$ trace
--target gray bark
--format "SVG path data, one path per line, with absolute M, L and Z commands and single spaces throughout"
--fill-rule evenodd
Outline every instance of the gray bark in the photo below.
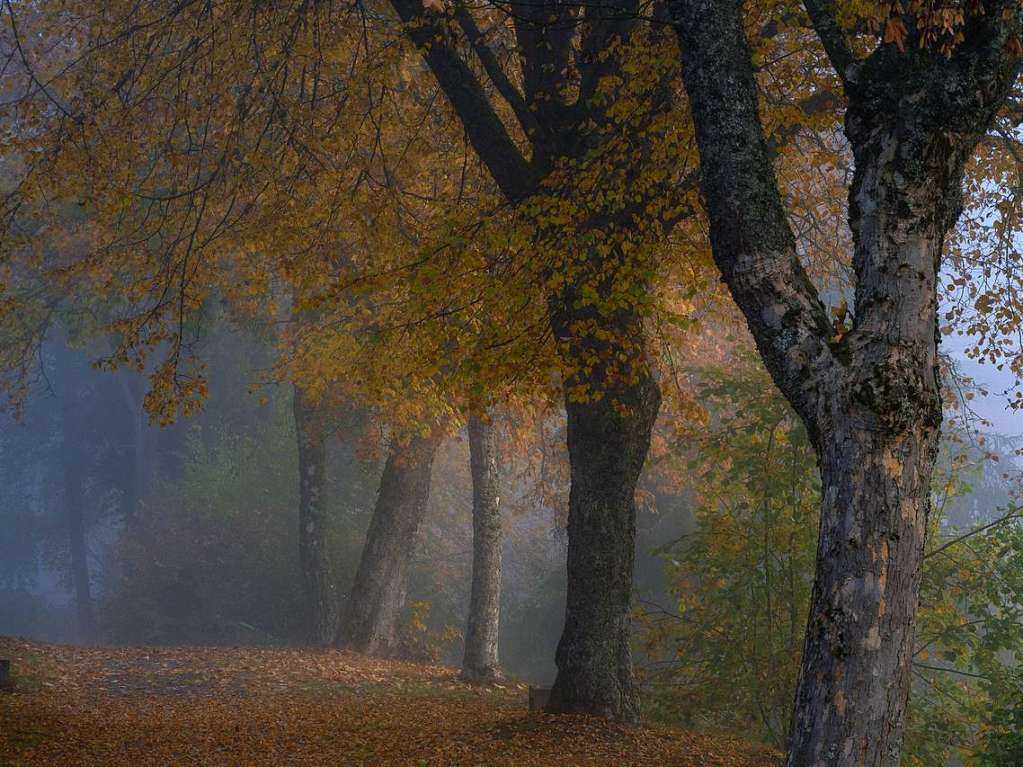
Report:
M 864 61 L 856 61 L 841 36 L 829 0 L 809 0 L 808 10 L 843 83 L 847 100 L 846 129 L 857 163 L 850 195 L 850 224 L 854 233 L 855 313 L 853 329 L 840 337 L 833 333 L 820 300 L 800 265 L 771 166 L 757 112 L 756 84 L 742 22 L 742 3 L 731 0 L 678 0 L 674 5 L 686 83 L 696 127 L 715 259 L 755 338 L 772 377 L 807 425 L 819 457 L 823 494 L 816 578 L 806 635 L 787 763 L 792 767 L 894 767 L 898 762 L 911 670 L 913 631 L 930 496 L 929 489 L 942 416 L 937 364 L 936 286 L 944 238 L 959 214 L 963 164 L 1003 100 L 1019 66 L 1005 54 L 1007 33 L 1000 9 L 988 8 L 987 21 L 971 20 L 967 40 L 950 59 L 912 45 L 905 54 L 886 44 Z
M 329 565 L 326 558 L 326 520 L 325 497 L 327 440 L 322 411 L 311 404 L 302 389 L 296 384 L 293 395 L 293 410 L 298 452 L 299 494 L 299 556 L 307 614 L 307 629 L 309 638 L 318 645 L 330 645 L 336 636 L 338 623 L 338 605 Z
M 440 440 L 436 434 L 428 437 L 416 436 L 406 444 L 393 441 L 381 477 L 378 497 L 357 572 L 338 637 L 339 646 L 367 655 L 391 656 L 398 652 L 398 623 L 406 598 L 410 565 L 414 555 L 419 529 L 425 515 L 430 491 L 432 465 Z
M 471 472 L 473 485 L 473 556 L 471 589 L 462 670 L 465 677 L 473 682 L 490 683 L 500 679 L 498 648 L 502 562 L 502 528 L 500 516 L 496 443 L 493 424 L 472 415 L 468 421 Z

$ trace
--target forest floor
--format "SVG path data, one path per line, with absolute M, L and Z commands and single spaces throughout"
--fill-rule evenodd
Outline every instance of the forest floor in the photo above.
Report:
M 59 646 L 0 637 L 0 658 L 11 658 L 15 683 L 0 693 L 0 765 L 92 766 L 245 765 L 603 765 L 677 765 L 681 767 L 759 767 L 778 763 L 771 752 L 737 740 L 699 736 L 662 726 L 624 726 L 584 717 L 528 714 L 526 688 L 516 684 L 484 690 L 460 682 L 455 669 L 365 658 L 330 650 L 226 648 L 158 648 L 102 649 Z

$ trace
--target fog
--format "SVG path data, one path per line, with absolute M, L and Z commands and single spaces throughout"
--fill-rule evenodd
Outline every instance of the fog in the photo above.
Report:
M 101 371 L 94 364 L 107 350 L 69 345 L 64 333 L 53 333 L 42 346 L 35 388 L 19 416 L 5 415 L 0 433 L 3 502 L 0 511 L 0 634 L 83 645 L 307 645 L 298 556 L 298 465 L 290 386 L 251 384 L 265 378 L 273 350 L 256 335 L 220 319 L 202 341 L 201 354 L 209 366 L 210 394 L 199 413 L 163 427 L 152 424 L 142 408 L 148 381 L 139 371 Z M 562 628 L 564 612 L 567 484 L 562 415 L 553 412 L 537 423 L 545 435 L 537 454 L 502 455 L 500 482 L 504 531 L 500 637 L 501 664 L 515 677 L 545 685 L 554 678 L 554 651 Z M 458 665 L 468 606 L 472 553 L 472 488 L 465 430 L 446 440 L 434 465 L 429 507 L 415 556 L 403 620 L 423 627 L 410 631 L 405 650 L 410 657 Z M 322 414 L 329 427 L 326 503 L 331 574 L 343 608 L 372 513 L 387 435 L 376 431 L 354 403 Z M 639 516 L 635 589 L 641 604 L 664 606 L 671 602 L 657 548 L 691 530 L 693 520 L 683 496 L 648 488 Z

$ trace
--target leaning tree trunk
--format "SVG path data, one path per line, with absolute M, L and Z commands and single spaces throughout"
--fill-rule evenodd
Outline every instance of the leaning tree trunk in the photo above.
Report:
M 553 713 L 583 713 L 629 721 L 639 718 L 639 701 L 634 682 L 630 643 L 631 601 L 635 547 L 635 488 L 648 452 L 651 432 L 662 399 L 645 357 L 642 319 L 628 307 L 605 314 L 596 307 L 583 305 L 576 287 L 570 287 L 557 305 L 552 307 L 552 325 L 571 369 L 589 371 L 569 376 L 565 383 L 568 445 L 571 480 L 568 526 L 567 591 L 565 626 L 556 651 L 557 674 L 546 710 Z M 601 330 L 610 329 L 610 333 L 589 334 L 585 329 L 600 314 Z
M 463 661 L 463 675 L 471 681 L 489 683 L 500 679 L 498 652 L 498 636 L 500 609 L 502 552 L 501 519 L 499 509 L 498 478 L 495 434 L 493 425 L 472 415 L 468 422 L 471 470 L 473 485 L 473 560 L 471 592 Z
M 293 395 L 293 408 L 298 450 L 299 496 L 299 556 L 306 607 L 308 635 L 315 644 L 330 645 L 336 635 L 338 622 L 338 606 L 325 553 L 326 524 L 325 511 L 326 437 L 322 411 L 310 405 L 303 390 L 296 384 Z
M 394 655 L 398 649 L 397 625 L 406 597 L 410 565 L 414 554 L 420 526 L 425 514 L 429 497 L 432 465 L 440 441 L 437 435 L 426 437 L 416 436 L 407 445 L 395 441 L 391 446 L 383 471 L 377 500 L 359 565 L 338 637 L 338 646 L 368 655 Z

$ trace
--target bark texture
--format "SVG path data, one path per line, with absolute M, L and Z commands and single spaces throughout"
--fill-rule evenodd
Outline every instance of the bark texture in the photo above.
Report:
M 959 215 L 963 164 L 992 119 L 1019 67 L 1006 53 L 1006 18 L 993 6 L 983 21 L 971 20 L 966 41 L 949 59 L 910 44 L 907 54 L 884 44 L 866 60 L 857 62 L 843 39 L 829 0 L 808 0 L 807 8 L 845 89 L 846 131 L 857 160 L 848 213 L 854 237 L 855 313 L 852 331 L 838 336 L 799 261 L 783 208 L 757 112 L 756 82 L 742 23 L 742 3 L 735 0 L 678 0 L 673 7 L 682 49 L 684 76 L 696 126 L 714 254 L 724 279 L 743 312 L 773 378 L 805 422 L 818 452 L 823 493 L 817 566 L 788 755 L 790 767 L 894 767 L 898 763 L 905 708 L 910 686 L 914 623 L 930 496 L 929 489 L 942 416 L 937 364 L 936 285 L 945 236 Z
M 470 464 L 473 486 L 473 557 L 471 590 L 462 669 L 464 677 L 474 682 L 491 683 L 500 679 L 498 648 L 502 563 L 502 529 L 499 505 L 497 455 L 494 428 L 491 423 L 472 415 L 468 422 Z
M 331 644 L 337 633 L 339 609 L 330 568 L 326 558 L 326 522 L 325 499 L 327 441 L 323 412 L 310 403 L 302 388 L 296 386 L 293 395 L 293 409 L 298 451 L 299 495 L 299 556 L 307 614 L 308 636 L 314 643 L 326 646 Z
M 546 711 L 558 713 L 587 713 L 630 721 L 639 719 L 639 698 L 634 684 L 630 644 L 631 598 L 635 543 L 635 487 L 648 451 L 651 430 L 660 402 L 660 392 L 651 378 L 647 375 L 614 400 L 605 399 L 586 403 L 566 402 L 571 473 L 568 531 L 568 583 L 565 627 L 556 652 L 557 673 Z M 624 415 L 619 409 L 621 403 L 632 409 Z
M 338 638 L 339 646 L 367 655 L 389 656 L 398 652 L 398 623 L 406 597 L 410 565 L 413 558 L 419 529 L 425 515 L 429 497 L 432 466 L 439 443 L 439 434 L 427 437 L 415 436 L 407 445 L 396 441 L 392 444 L 382 473 L 377 501 Z
M 599 310 L 582 305 L 571 286 L 552 311 L 556 335 L 566 344 L 569 360 L 599 360 L 585 375 L 590 390 L 581 397 L 566 395 L 567 438 L 572 475 L 569 501 L 566 624 L 556 652 L 557 674 L 546 709 L 551 712 L 592 714 L 629 721 L 639 720 L 639 701 L 633 678 L 630 642 L 632 580 L 635 551 L 635 488 L 649 448 L 651 431 L 660 406 L 660 392 L 646 362 L 641 319 L 628 309 L 613 313 L 606 322 L 612 333 L 598 338 L 573 331 Z M 572 392 L 579 379 L 567 379 L 566 392 Z

